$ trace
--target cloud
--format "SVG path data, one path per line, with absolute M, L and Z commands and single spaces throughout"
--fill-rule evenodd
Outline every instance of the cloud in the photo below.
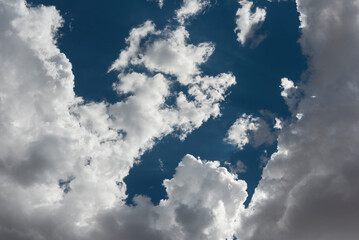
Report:
M 176 10 L 176 19 L 182 24 L 184 24 L 187 19 L 191 17 L 196 15 L 202 11 L 206 6 L 210 5 L 210 1 L 208 0 L 183 0 L 183 3 L 180 9 Z
M 195 45 L 187 43 L 189 35 L 184 27 L 180 26 L 174 30 L 167 28 L 163 30 L 156 30 L 153 22 L 148 22 L 132 30 L 128 39 L 129 47 L 121 52 L 118 58 L 110 69 L 120 71 L 119 80 L 114 86 L 119 94 L 134 94 L 125 101 L 114 105 L 110 108 L 118 125 L 124 125 L 125 121 L 133 123 L 135 119 L 143 119 L 143 122 L 139 122 L 134 129 L 139 129 L 143 126 L 149 126 L 156 121 L 157 128 L 161 127 L 163 132 L 170 132 L 175 129 L 182 130 L 181 139 L 211 117 L 216 117 L 220 115 L 219 102 L 223 101 L 226 90 L 236 82 L 233 75 L 229 73 L 223 73 L 216 76 L 203 76 L 199 66 L 207 60 L 214 50 L 213 43 L 202 43 Z M 187 96 L 183 91 L 169 92 L 174 80 L 187 89 Z M 163 88 L 164 93 L 158 96 L 158 102 L 153 109 L 147 109 L 152 101 L 153 95 Z M 161 86 L 152 86 L 148 84 L 148 80 L 153 78 L 154 73 L 156 79 L 163 78 Z M 169 97 L 175 100 L 175 106 L 167 106 L 166 101 Z M 150 120 L 146 113 L 158 111 L 158 120 L 155 119 L 156 113 Z M 132 70 L 144 66 L 147 71 L 139 73 Z M 126 108 L 127 114 L 114 114 Z M 138 138 L 140 133 L 132 134 Z M 121 62 L 126 62 L 126 64 L 115 64 Z M 189 96 L 193 100 L 188 100 Z
M 227 89 L 235 83 L 235 79 L 231 73 L 223 73 L 216 76 L 206 76 L 201 73 L 199 65 L 205 62 L 214 49 L 213 45 L 209 43 L 194 45 L 187 43 L 188 33 L 183 27 L 174 31 L 166 30 L 157 30 L 154 24 L 149 21 L 131 31 L 126 41 L 128 45 L 109 69 L 119 71 L 118 80 L 114 85 L 114 90 L 127 97 L 122 101 L 115 103 L 85 101 L 74 93 L 74 79 L 71 63 L 56 45 L 57 30 L 64 22 L 55 7 L 29 7 L 23 0 L 0 0 L 0 54 L 1 65 L 0 70 L 0 131 L 3 137 L 0 138 L 0 206 L 0 239 L 93 239 L 88 234 L 93 232 L 96 223 L 106 219 L 106 211 L 126 212 L 123 201 L 126 197 L 126 186 L 123 180 L 128 174 L 136 159 L 164 136 L 174 132 L 183 139 L 188 134 L 210 118 L 220 116 L 219 103 L 224 100 Z M 182 63 L 181 67 L 189 70 L 183 74 L 177 71 L 179 63 L 165 54 L 161 43 L 164 39 L 168 43 L 173 43 L 169 51 L 175 51 L 174 58 L 184 55 L 181 50 L 195 59 L 187 65 Z M 151 48 L 157 45 L 171 63 L 164 68 L 160 68 Z M 173 84 L 182 84 L 185 91 L 175 91 Z M 145 71 L 135 71 L 135 66 L 145 66 Z
M 106 236 L 101 239 L 112 239 L 116 237 L 122 239 L 171 239 L 175 240 L 194 239 L 228 239 L 232 237 L 236 228 L 240 223 L 237 220 L 239 213 L 244 210 L 243 203 L 247 196 L 245 182 L 237 179 L 236 175 L 230 173 L 224 168 L 219 166 L 219 162 L 213 161 L 202 161 L 190 155 L 186 155 L 179 164 L 172 179 L 163 181 L 169 198 L 161 201 L 158 206 L 154 206 L 146 197 L 140 196 L 135 197 L 135 206 L 127 206 L 120 212 L 109 211 L 100 218 L 99 226 L 91 236 Z
M 357 158 L 358 132 L 358 69 L 356 65 L 359 59 L 358 48 L 359 39 L 358 28 L 359 4 L 355 1 L 320 1 L 298 0 L 297 4 L 302 18 L 302 36 L 300 40 L 303 50 L 309 57 L 309 72 L 305 75 L 304 98 L 298 103 L 298 112 L 303 113 L 303 118 L 298 122 L 292 123 L 288 128 L 283 130 L 278 139 L 278 151 L 272 156 L 263 172 L 262 178 L 246 213 L 242 217 L 243 224 L 237 235 L 242 239 L 291 239 L 295 240 L 312 239 L 322 239 L 333 240 L 340 239 L 355 240 L 359 234 L 356 224 L 359 220 L 358 208 L 355 206 L 359 199 L 359 192 L 357 186 L 359 179 L 356 173 L 359 169 Z
M 259 36 L 255 37 L 254 34 L 255 32 L 260 26 L 264 21 L 266 17 L 266 10 L 258 7 L 256 7 L 253 13 L 252 10 L 253 2 L 245 0 L 239 0 L 239 4 L 241 5 L 238 9 L 236 15 L 237 16 L 236 21 L 236 27 L 234 31 L 237 35 L 237 39 L 243 46 L 249 39 L 256 40 L 257 43 L 253 42 L 256 46 L 263 40 L 265 36 Z
M 232 125 L 228 131 L 227 138 L 224 140 L 231 144 L 236 145 L 239 149 L 243 149 L 244 146 L 249 143 L 249 139 L 248 134 L 249 131 L 257 131 L 259 127 L 258 118 L 253 118 L 252 114 L 248 116 L 245 114 L 243 114 L 240 119 L 239 117 L 233 125 Z
M 275 141 L 275 136 L 272 132 L 267 123 L 262 119 L 258 117 L 254 117 L 251 115 L 244 114 L 239 118 L 238 118 L 228 131 L 227 136 L 224 140 L 230 144 L 237 146 L 241 151 L 245 145 L 249 144 L 249 143 L 255 147 L 257 147 L 263 144 L 271 144 Z
M 236 82 L 230 72 L 208 77 L 202 73 L 200 67 L 215 49 L 212 43 L 189 44 L 189 35 L 184 27 L 157 29 L 151 21 L 131 30 L 127 45 L 109 70 L 118 72 L 118 79 L 113 89 L 125 97 L 123 101 L 115 103 L 85 101 L 73 93 L 74 78 L 69 61 L 56 45 L 57 30 L 64 22 L 55 7 L 28 7 L 22 0 L 0 0 L 0 85 L 0 191 L 0 239 L 52 239 L 56 240 L 69 239 L 230 239 L 235 233 L 239 239 L 319 239 L 334 240 L 338 239 L 355 240 L 359 234 L 356 224 L 359 220 L 357 204 L 359 200 L 358 177 L 359 164 L 357 160 L 359 139 L 358 116 L 358 45 L 359 41 L 358 22 L 359 3 L 353 0 L 344 1 L 324 0 L 297 0 L 303 28 L 300 41 L 304 52 L 309 56 L 309 71 L 301 88 L 305 92 L 292 113 L 303 113 L 302 119 L 291 123 L 281 130 L 278 140 L 278 149 L 269 160 L 248 209 L 244 209 L 243 203 L 247 197 L 246 184 L 215 161 L 204 161 L 189 155 L 183 158 L 172 179 L 164 181 L 168 197 L 155 206 L 144 196 L 134 198 L 135 206 L 124 205 L 126 186 L 123 181 L 136 159 L 165 135 L 175 132 L 182 138 L 209 119 L 220 115 L 219 103 L 224 100 L 226 90 Z M 252 140 L 247 133 L 248 129 L 260 129 L 260 118 L 244 115 L 234 125 L 231 141 L 242 147 Z M 285 79 L 282 87 L 287 99 L 295 86 Z M 259 144 L 263 135 L 253 135 L 254 144 Z

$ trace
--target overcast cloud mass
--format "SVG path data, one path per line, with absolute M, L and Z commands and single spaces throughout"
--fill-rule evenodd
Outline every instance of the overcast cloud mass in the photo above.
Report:
M 265 168 L 247 208 L 247 183 L 239 176 L 252 170 L 239 160 L 235 165 L 212 159 L 205 160 L 189 154 L 183 156 L 172 177 L 163 181 L 167 196 L 155 205 L 148 196 L 135 196 L 133 205 L 126 204 L 127 188 L 124 179 L 143 154 L 170 135 L 184 141 L 194 131 L 212 119 L 220 119 L 225 101 L 238 80 L 231 71 L 208 75 L 201 67 L 209 62 L 216 49 L 216 42 L 192 40 L 189 26 L 191 20 L 218 4 L 208 0 L 184 0 L 164 27 L 158 27 L 152 19 L 132 27 L 125 41 L 126 45 L 108 65 L 108 73 L 117 73 L 112 86 L 120 100 L 113 103 L 105 101 L 92 101 L 77 95 L 74 90 L 75 78 L 71 63 L 57 43 L 64 20 L 56 6 L 30 5 L 23 0 L 0 0 L 0 240 L 63 240 L 67 239 L 82 240 L 141 240 L 145 239 L 204 240 L 210 239 L 271 240 L 285 239 L 298 240 L 357 240 L 359 235 L 359 174 L 359 125 L 359 67 L 359 0 L 297 0 L 296 5 L 299 13 L 302 51 L 308 58 L 308 68 L 297 85 L 284 75 L 278 88 L 291 116 L 287 119 L 263 111 L 255 114 L 240 112 L 223 135 L 222 140 L 240 151 L 249 146 L 257 148 L 277 145 Z M 266 9 L 246 0 L 241 0 L 232 21 L 236 27 L 232 37 L 244 45 L 249 40 L 259 43 L 265 36 L 255 34 L 266 18 Z M 166 7 L 167 1 L 157 1 L 161 9 Z

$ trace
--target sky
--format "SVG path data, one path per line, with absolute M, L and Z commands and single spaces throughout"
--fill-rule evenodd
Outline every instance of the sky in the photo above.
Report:
M 11 240 L 67 239 L 130 240 L 148 239 L 191 240 L 211 239 L 268 240 L 288 239 L 299 240 L 357 240 L 359 212 L 356 205 L 359 200 L 359 149 L 359 107 L 358 65 L 359 59 L 359 1 L 309 0 L 221 0 L 144 0 L 124 1 L 0 0 L 0 208 L 0 238 Z

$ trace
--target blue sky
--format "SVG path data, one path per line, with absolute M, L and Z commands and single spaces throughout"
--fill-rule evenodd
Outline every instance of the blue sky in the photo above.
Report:
M 359 200 L 357 151 L 358 87 L 359 37 L 357 33 L 359 10 L 358 0 L 350 0 L 341 4 L 335 1 L 286 0 L 177 0 L 151 1 L 144 0 L 124 1 L 0 0 L 0 59 L 3 64 L 0 68 L 0 129 L 3 134 L 0 145 L 0 207 L 0 239 L 100 239 L 136 240 L 141 239 L 235 239 L 250 240 L 295 239 L 355 240 L 359 233 L 354 224 L 359 221 L 355 203 Z

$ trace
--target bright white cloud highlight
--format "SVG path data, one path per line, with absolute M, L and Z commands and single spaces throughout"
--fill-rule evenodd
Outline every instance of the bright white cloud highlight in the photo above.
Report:
M 118 81 L 113 85 L 116 91 L 127 96 L 125 100 L 112 104 L 104 102 L 87 102 L 73 93 L 74 79 L 69 61 L 56 45 L 56 31 L 62 24 L 62 18 L 54 7 L 28 7 L 23 0 L 0 0 L 0 133 L 0 238 L 12 240 L 65 239 L 85 240 L 90 239 L 109 240 L 115 239 L 229 239 L 234 235 L 243 240 L 265 239 L 270 240 L 284 239 L 301 240 L 312 239 L 339 240 L 356 240 L 359 234 L 357 226 L 359 213 L 357 206 L 359 199 L 358 178 L 359 111 L 358 83 L 359 41 L 359 3 L 354 0 L 343 1 L 325 0 L 296 0 L 303 27 L 301 41 L 303 51 L 310 56 L 308 78 L 303 84 L 303 99 L 295 102 L 287 101 L 297 94 L 296 86 L 288 79 L 282 80 L 282 94 L 293 114 L 300 113 L 305 117 L 283 128 L 278 139 L 278 150 L 270 158 L 248 209 L 244 210 L 243 203 L 247 196 L 245 183 L 215 161 L 203 161 L 188 155 L 183 158 L 172 179 L 164 181 L 168 197 L 155 207 L 146 197 L 139 196 L 135 200 L 136 206 L 124 206 L 126 187 L 123 180 L 138 157 L 153 146 L 157 140 L 175 131 L 183 138 L 210 118 L 220 116 L 219 105 L 229 87 L 236 83 L 231 73 L 223 73 L 216 76 L 204 76 L 200 68 L 214 50 L 213 43 L 189 44 L 189 35 L 184 27 L 159 29 L 149 21 L 131 31 L 126 46 L 109 70 L 118 71 Z M 229 130 L 228 141 L 241 148 L 252 141 L 255 146 L 265 139 L 260 133 L 263 121 L 250 115 L 242 115 Z M 172 91 L 173 82 L 182 86 L 187 91 Z M 242 166 L 239 162 L 234 167 L 235 172 Z M 142 66 L 146 71 L 134 71 Z M 170 105 L 168 99 L 175 99 Z
M 260 26 L 264 21 L 266 17 L 266 10 L 258 7 L 256 7 L 254 12 L 252 12 L 253 3 L 252 1 L 244 0 L 239 0 L 239 4 L 241 5 L 238 9 L 236 15 L 236 27 L 234 31 L 235 31 L 237 35 L 237 39 L 240 43 L 244 45 L 248 40 L 248 39 L 252 39 L 255 38 L 254 34 L 256 33 L 255 32 Z M 256 39 L 260 42 L 262 39 L 263 41 L 263 36 L 259 36 L 259 39 Z
M 239 225 L 238 217 L 240 213 L 244 208 L 243 203 L 247 196 L 245 182 L 237 179 L 236 175 L 230 173 L 216 161 L 202 161 L 190 155 L 186 155 L 177 167 L 176 172 L 172 179 L 163 181 L 168 195 L 168 199 L 162 200 L 158 206 L 153 206 L 147 198 L 140 196 L 135 199 L 137 205 L 133 207 L 126 207 L 120 212 L 109 212 L 104 215 L 99 227 L 90 235 L 102 237 L 106 236 L 102 239 L 111 239 L 115 238 L 126 239 L 171 239 L 175 240 L 196 239 L 207 239 L 211 240 L 224 239 L 230 239 Z M 109 222 L 114 224 L 107 224 Z
M 210 1 L 208 0 L 183 0 L 183 2 L 181 8 L 176 11 L 176 19 L 182 24 L 184 24 L 185 20 L 186 20 L 191 17 L 196 15 L 201 12 L 204 8 L 210 4 Z

